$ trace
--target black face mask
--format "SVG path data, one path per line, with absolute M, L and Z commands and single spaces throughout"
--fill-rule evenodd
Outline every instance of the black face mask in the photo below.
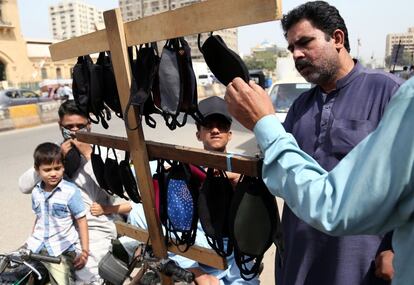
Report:
M 102 82 L 103 86 L 102 90 L 103 94 L 103 100 L 106 105 L 112 110 L 113 110 L 118 117 L 122 118 L 122 110 L 117 88 L 116 82 L 109 51 L 107 55 L 105 52 L 101 52 L 97 60 L 96 64 L 102 66 L 102 74 L 103 78 Z
M 219 171 L 219 175 L 215 176 L 213 167 L 207 170 L 207 176 L 200 190 L 198 201 L 198 211 L 201 224 L 206 235 L 206 238 L 209 244 L 219 255 L 224 257 L 232 254 L 233 250 L 232 239 L 228 240 L 227 249 L 224 245 L 222 238 L 229 237 L 229 210 L 233 194 L 233 188 L 225 172 L 223 171 Z
M 129 197 L 132 201 L 136 203 L 140 203 L 141 199 L 136 182 L 136 181 L 130 166 L 129 154 L 127 151 L 125 154 L 125 159 L 120 162 L 119 165 L 120 174 L 123 186 Z
M 94 174 L 97 181 L 100 187 L 101 188 L 107 191 L 108 190 L 108 186 L 105 179 L 105 165 L 102 158 L 101 154 L 101 150 L 99 145 L 95 145 L 94 144 L 93 149 L 91 156 L 91 161 Z M 96 147 L 98 151 L 98 153 L 95 153 L 95 152 Z
M 199 48 L 204 57 L 205 61 L 212 72 L 219 81 L 226 86 L 231 82 L 234 78 L 239 77 L 248 82 L 249 80 L 249 73 L 247 68 L 245 64 L 238 54 L 231 50 L 227 46 L 223 40 L 219 35 L 212 35 L 206 40 L 201 47 L 200 40 L 200 34 L 198 40 Z
M 104 176 L 107 186 L 108 184 L 109 191 L 115 194 L 124 199 L 129 200 L 124 194 L 124 191 L 121 176 L 117 158 L 116 154 L 114 149 L 111 149 L 114 155 L 114 159 L 107 157 L 105 161 L 104 168 Z
M 81 161 L 81 155 L 78 149 L 74 146 L 72 146 L 72 147 L 66 155 L 64 161 L 64 166 L 65 170 L 64 174 L 69 178 L 72 179 L 77 171 L 80 165 Z
M 275 198 L 267 189 L 262 179 L 255 177 L 242 176 L 237 184 L 230 208 L 229 218 L 230 228 L 230 235 L 233 240 L 235 261 L 240 270 L 241 277 L 246 280 L 250 280 L 259 274 L 261 262 L 267 249 L 274 243 L 278 246 L 278 255 L 282 251 L 281 238 L 281 228 L 278 210 Z

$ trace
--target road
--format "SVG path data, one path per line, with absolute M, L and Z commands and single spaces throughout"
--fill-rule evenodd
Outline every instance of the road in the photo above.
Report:
M 21 245 L 30 233 L 34 219 L 34 215 L 31 211 L 30 195 L 25 195 L 20 192 L 17 185 L 20 174 L 33 165 L 33 160 L 32 155 L 35 147 L 39 144 L 47 141 L 56 142 L 60 142 L 61 138 L 57 123 L 53 123 L 33 128 L 9 131 L 0 133 L 0 159 L 1 163 L 0 178 L 0 223 L 1 227 L 0 236 L 0 251 L 6 251 L 11 250 Z M 156 129 L 144 127 L 145 139 L 161 142 L 196 147 L 201 147 L 195 136 L 195 125 L 190 121 L 185 127 L 170 131 L 159 119 Z M 235 124 L 234 129 L 234 136 L 229 146 L 229 150 L 235 151 L 247 154 L 256 152 L 256 145 L 251 133 L 245 132 L 240 125 Z M 125 130 L 122 121 L 117 118 L 109 121 L 110 127 L 107 131 L 97 125 L 93 125 L 93 131 L 113 135 L 126 136 Z
M 18 189 L 18 177 L 26 170 L 33 165 L 33 151 L 38 144 L 48 141 L 55 142 L 61 142 L 61 137 L 57 123 L 53 123 L 28 129 L 23 129 L 4 132 L 0 132 L 0 160 L 1 164 L 0 177 L 0 252 L 10 251 L 22 245 L 30 233 L 34 222 L 34 215 L 31 210 L 30 195 L 22 194 Z M 195 135 L 196 127 L 191 120 L 182 128 L 170 131 L 161 120 L 157 118 L 157 126 L 154 130 L 144 125 L 145 139 L 160 142 L 201 148 L 201 144 L 197 140 Z M 233 137 L 228 146 L 229 151 L 250 155 L 257 153 L 257 145 L 253 135 L 235 121 L 232 128 Z M 92 126 L 94 132 L 103 133 L 119 136 L 126 136 L 123 121 L 115 117 L 109 122 L 110 128 L 106 131 L 99 125 Z M 264 260 L 265 268 L 261 276 L 262 284 L 273 284 L 273 270 L 274 248 L 267 252 Z

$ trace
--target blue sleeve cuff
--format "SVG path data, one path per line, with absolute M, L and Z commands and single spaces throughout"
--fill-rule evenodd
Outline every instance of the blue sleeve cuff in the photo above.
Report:
M 287 134 L 283 127 L 281 123 L 275 115 L 271 114 L 264 117 L 259 120 L 256 124 L 253 130 L 260 148 L 263 151 L 267 149 L 269 145 L 273 142 L 280 136 Z
M 73 195 L 72 196 L 69 201 L 68 205 L 74 218 L 77 219 L 82 217 L 86 215 L 86 210 L 81 195 L 79 188 L 76 188 Z

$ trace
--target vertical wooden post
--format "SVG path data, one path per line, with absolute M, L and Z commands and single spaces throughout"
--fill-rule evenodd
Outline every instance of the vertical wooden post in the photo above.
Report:
M 130 152 L 132 157 L 138 184 L 142 198 L 149 234 L 152 243 L 154 254 L 160 258 L 167 258 L 167 250 L 163 240 L 163 233 L 158 219 L 156 213 L 152 177 L 149 166 L 149 160 L 141 123 L 138 120 L 134 108 L 130 108 L 128 115 L 128 119 L 131 126 L 138 126 L 137 130 L 132 131 L 126 128 Z M 120 11 L 119 9 L 104 11 L 104 19 L 106 27 L 107 38 L 111 54 L 113 67 L 122 109 L 124 111 L 129 100 L 131 81 L 131 74 L 123 23 Z M 172 284 L 171 279 L 163 277 L 163 284 Z

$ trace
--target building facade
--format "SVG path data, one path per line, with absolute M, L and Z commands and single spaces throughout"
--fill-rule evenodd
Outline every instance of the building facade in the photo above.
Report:
M 411 55 L 414 55 L 414 27 L 410 27 L 406 33 L 398 33 L 388 34 L 386 37 L 386 46 L 385 55 L 386 57 L 391 55 L 392 53 L 393 47 L 398 45 L 400 44 L 404 46 L 404 53 L 407 53 Z
M 119 5 L 122 15 L 124 21 L 130 21 L 145 17 L 146 16 L 152 15 L 186 6 L 203 0 L 119 0 Z M 238 37 L 237 28 L 233 29 L 228 29 L 214 32 L 222 37 L 228 47 L 238 53 Z M 192 57 L 193 61 L 203 61 L 203 57 L 198 48 L 197 40 L 199 36 L 195 35 L 185 37 L 191 48 Z M 205 35 L 202 40 L 206 38 Z
M 63 40 L 93 32 L 104 23 L 102 12 L 98 10 L 93 6 L 77 0 L 63 0 L 57 4 L 49 7 L 49 21 L 51 24 L 51 31 L 54 39 Z
M 31 81 L 32 64 L 27 55 L 26 43 L 21 34 L 18 10 L 16 0 L 9 0 L 7 1 L 0 1 L 0 75 L 1 87 L 3 88 L 7 87 L 8 83 L 27 81 Z
M 71 79 L 71 69 L 76 61 L 76 59 L 72 59 L 56 62 L 51 61 L 49 50 L 49 45 L 54 42 L 50 40 L 38 40 L 24 39 L 21 34 L 20 23 L 17 0 L 9 0 L 5 1 L 0 1 L 0 89 L 11 87 L 16 87 L 23 86 L 38 89 L 38 83 L 46 79 Z

